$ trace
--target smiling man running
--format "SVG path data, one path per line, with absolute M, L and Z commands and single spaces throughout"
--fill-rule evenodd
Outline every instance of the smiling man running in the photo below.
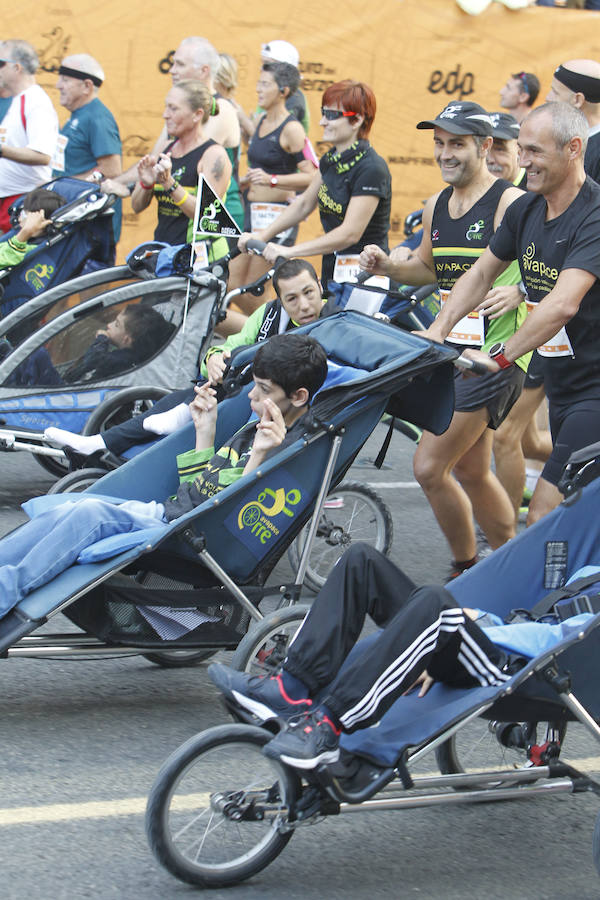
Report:
M 487 169 L 487 154 L 492 144 L 493 125 L 489 115 L 476 103 L 464 101 L 451 103 L 434 119 L 418 123 L 417 128 L 434 130 L 434 156 L 447 187 L 427 201 L 423 214 L 423 241 L 411 259 L 397 263 L 394 250 L 389 258 L 379 247 L 368 245 L 360 256 L 360 265 L 372 274 L 384 274 L 401 283 L 413 285 L 437 281 L 444 300 L 457 280 L 483 253 L 510 203 L 522 194 L 510 182 L 498 178 Z M 448 430 L 439 436 L 424 432 L 415 455 L 414 474 L 424 490 L 454 556 L 451 575 L 457 575 L 478 561 L 473 515 L 485 533 L 491 547 L 495 549 L 514 535 L 514 513 L 509 497 L 490 468 L 493 434 L 520 394 L 528 362 L 527 355 L 508 371 L 475 379 L 457 373 L 455 379 L 455 411 Z M 461 348 L 475 347 L 487 350 L 497 342 L 509 339 L 527 314 L 519 289 L 520 276 L 516 262 L 497 281 L 486 297 L 486 303 L 493 302 L 495 311 L 508 310 L 492 321 L 475 312 L 459 321 L 446 339 Z

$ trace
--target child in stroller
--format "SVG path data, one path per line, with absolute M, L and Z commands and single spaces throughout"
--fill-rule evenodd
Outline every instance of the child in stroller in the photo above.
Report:
M 19 229 L 15 235 L 0 243 L 0 269 L 9 268 L 19 264 L 29 252 L 35 249 L 36 245 L 30 241 L 42 235 L 51 224 L 50 216 L 66 203 L 64 198 L 58 193 L 41 188 L 35 188 L 24 197 L 19 216 Z
M 99 379 L 114 376 L 151 357 L 167 340 L 174 327 L 156 309 L 141 304 L 126 306 L 104 328 L 97 331 L 95 338 L 80 358 L 61 374 L 55 368 L 45 347 L 41 347 L 27 358 L 12 374 L 8 382 L 17 386 L 39 385 L 54 386 Z
M 181 485 L 176 495 L 163 503 L 131 501 L 116 505 L 105 499 L 75 498 L 81 501 L 73 505 L 72 498 L 35 518 L 0 542 L 0 615 L 4 614 L 35 588 L 48 582 L 75 562 L 82 551 L 93 543 L 110 535 L 136 531 L 169 522 L 185 514 L 245 474 L 258 468 L 273 450 L 294 439 L 303 416 L 313 395 L 324 382 L 327 372 L 326 353 L 317 341 L 305 335 L 275 336 L 260 348 L 253 362 L 254 387 L 250 393 L 251 405 L 259 420 L 250 423 L 235 434 L 228 445 L 215 452 L 213 444 L 216 427 L 216 402 L 214 390 L 208 385 L 198 388 L 192 411 L 196 434 L 196 448 L 178 457 Z

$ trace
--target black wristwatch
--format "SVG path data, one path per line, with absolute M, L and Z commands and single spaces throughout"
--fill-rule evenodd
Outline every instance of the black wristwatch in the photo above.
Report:
M 501 369 L 505 369 L 511 367 L 513 363 L 506 358 L 505 353 L 505 343 L 499 342 L 494 344 L 489 348 L 488 355 L 499 365 Z
M 175 179 L 173 183 L 169 188 L 163 188 L 163 191 L 165 195 L 169 196 L 173 194 L 176 189 L 180 186 L 178 182 Z

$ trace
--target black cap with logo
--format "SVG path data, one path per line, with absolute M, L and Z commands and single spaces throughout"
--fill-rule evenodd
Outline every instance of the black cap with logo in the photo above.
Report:
M 492 124 L 492 137 L 507 140 L 515 139 L 519 138 L 520 126 L 516 119 L 510 114 L 502 112 L 490 112 L 489 114 Z
M 487 136 L 492 136 L 492 123 L 489 115 L 484 108 L 474 102 L 466 101 L 450 102 L 435 119 L 422 121 L 417 124 L 417 129 L 431 129 L 437 127 L 453 134 Z

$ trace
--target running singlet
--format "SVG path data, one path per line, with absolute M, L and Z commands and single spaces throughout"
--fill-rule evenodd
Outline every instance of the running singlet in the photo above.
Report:
M 375 244 L 387 252 L 392 190 L 390 173 L 386 161 L 377 154 L 367 140 L 360 140 L 340 154 L 330 151 L 321 158 L 319 166 L 322 182 L 318 194 L 318 207 L 323 232 L 328 233 L 344 221 L 350 201 L 355 196 L 374 196 L 379 198 L 378 204 L 359 241 L 338 251 L 339 255 L 358 255 L 366 244 Z M 333 278 L 336 256 L 332 253 L 323 256 L 322 281 L 324 285 Z
M 289 122 L 297 121 L 294 116 L 288 115 L 278 128 L 262 137 L 259 136 L 259 132 L 266 116 L 262 117 L 251 139 L 247 154 L 249 168 L 259 168 L 272 175 L 283 175 L 297 173 L 298 163 L 304 160 L 303 152 L 289 153 L 281 146 L 280 139 L 282 131 Z
M 511 183 L 502 179 L 497 179 L 483 196 L 461 217 L 452 219 L 447 206 L 453 189 L 450 185 L 440 193 L 433 212 L 431 239 L 433 256 L 442 302 L 446 300 L 450 291 L 460 276 L 472 266 L 487 247 L 494 232 L 494 219 L 500 198 L 507 189 L 512 187 Z M 489 320 L 475 311 L 464 317 L 454 327 L 447 340 L 458 345 L 480 347 L 486 352 L 494 343 L 507 340 L 523 322 L 527 314 L 526 303 L 521 303 L 517 309 L 506 313 L 497 319 Z M 495 285 L 505 285 L 518 284 L 521 279 L 517 263 L 515 262 L 496 280 Z M 517 360 L 517 364 L 526 372 L 530 357 L 529 353 Z
M 498 259 L 517 259 L 529 299 L 533 303 L 540 303 L 554 287 L 563 269 L 581 269 L 596 276 L 596 280 L 583 298 L 578 311 L 540 351 L 544 361 L 544 382 L 549 399 L 557 404 L 600 397 L 600 281 L 600 187 L 588 176 L 574 200 L 562 214 L 551 220 L 546 220 L 547 206 L 543 195 L 528 193 L 514 201 L 507 210 L 500 226 L 490 242 L 490 249 Z
M 193 220 L 184 214 L 180 208 L 172 201 L 171 196 L 165 195 L 161 185 L 155 184 L 154 193 L 158 201 L 158 223 L 154 235 L 155 241 L 163 241 L 172 245 L 187 244 L 192 241 Z M 197 167 L 206 150 L 218 142 L 209 139 L 182 157 L 172 157 L 172 177 L 193 196 L 197 195 L 198 174 Z M 229 252 L 226 238 L 219 237 L 214 239 L 206 238 L 207 254 L 203 262 L 211 262 Z M 163 151 L 168 153 L 174 142 Z M 226 204 L 227 192 L 221 201 Z

